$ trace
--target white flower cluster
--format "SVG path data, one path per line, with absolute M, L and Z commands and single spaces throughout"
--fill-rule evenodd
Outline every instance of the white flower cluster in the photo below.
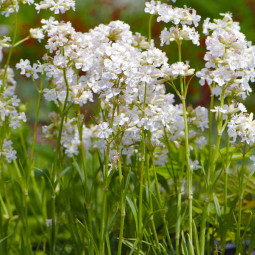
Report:
M 186 63 L 183 62 L 177 62 L 175 63 L 174 63 L 170 66 L 165 66 L 162 71 L 165 79 L 167 80 L 171 80 L 176 78 L 179 76 L 190 76 L 194 74 L 195 70 L 196 69 L 190 68 L 190 67 L 187 61 Z
M 19 112 L 18 109 L 20 101 L 14 93 L 15 91 L 16 83 L 14 79 L 14 74 L 12 69 L 8 67 L 5 80 L 5 85 L 3 88 L 3 78 L 5 73 L 5 69 L 0 69 L 0 91 L 1 89 L 0 98 L 0 126 L 2 126 L 6 123 L 8 123 L 9 127 L 15 129 L 20 126 L 20 121 L 26 121 L 26 117 L 24 113 L 25 112 Z
M 6 74 L 5 73 L 5 69 L 0 68 L 0 128 L 8 126 L 12 129 L 15 129 L 20 126 L 21 121 L 26 122 L 26 117 L 24 112 L 19 112 L 19 105 L 20 101 L 14 93 L 15 91 L 16 83 L 14 79 L 14 74 L 12 69 L 8 67 Z M 4 139 L 3 141 L 0 141 L 0 156 L 4 156 L 8 162 L 16 159 L 16 152 L 12 148 L 12 142 L 8 140 Z M 5 77 L 5 84 L 3 84 L 4 80 L 4 75 Z
M 216 113 L 216 119 L 218 119 L 221 115 L 223 120 L 227 120 L 230 116 L 231 119 L 232 115 L 233 115 L 239 112 L 243 113 L 247 112 L 246 108 L 242 103 L 234 102 L 233 103 L 229 105 L 225 104 L 224 103 L 223 107 L 217 106 L 213 109 L 211 111 Z
M 166 27 L 161 33 L 160 38 L 161 42 L 161 46 L 165 45 L 163 44 L 169 45 L 171 41 L 176 41 L 191 40 L 193 44 L 200 46 L 199 37 L 199 35 L 197 31 L 196 32 L 194 27 L 192 28 L 186 25 L 183 25 L 182 28 L 178 27 L 179 26 L 173 27 L 171 27 L 168 31 Z
M 199 22 L 201 18 L 202 17 L 196 14 L 196 10 L 189 8 L 186 6 L 183 8 L 174 7 L 170 5 L 159 2 L 161 1 L 156 1 L 152 0 L 151 2 L 146 2 L 145 12 L 148 13 L 155 15 L 158 15 L 157 22 L 163 21 L 166 23 L 171 22 L 175 24 L 176 25 L 180 24 L 185 25 L 190 25 L 194 24 L 195 27 L 197 27 Z
M 50 81 L 50 86 L 44 90 L 45 98 L 50 101 L 54 101 L 57 105 L 64 104 L 67 94 L 68 86 L 68 106 L 75 104 L 81 106 L 85 105 L 88 101 L 93 101 L 93 93 L 99 97 L 102 110 L 100 118 L 96 119 L 97 124 L 89 129 L 84 126 L 83 137 L 85 148 L 98 149 L 103 152 L 107 143 L 111 143 L 111 158 L 117 155 L 116 141 L 120 142 L 121 152 L 130 158 L 141 140 L 141 130 L 150 130 L 152 143 L 162 148 L 157 154 L 158 163 L 165 164 L 167 157 L 167 151 L 163 142 L 166 131 L 173 141 L 182 141 L 184 137 L 183 111 L 181 105 L 174 105 L 173 95 L 166 94 L 165 87 L 162 82 L 166 80 L 171 80 L 180 76 L 192 75 L 194 71 L 187 63 L 177 62 L 170 66 L 165 53 L 149 44 L 147 40 L 138 33 L 133 34 L 128 25 L 120 21 L 114 21 L 107 25 L 100 25 L 86 33 L 75 32 L 70 23 L 60 22 L 51 17 L 49 20 L 42 20 L 42 26 L 40 30 L 47 40 L 46 49 L 51 53 L 44 56 L 44 64 L 37 63 L 31 66 L 29 60 L 21 60 L 17 66 L 25 76 L 33 75 L 35 79 L 42 71 Z M 61 143 L 68 156 L 77 155 L 80 144 L 76 118 L 65 118 Z M 195 126 L 201 130 L 207 127 L 208 118 L 206 112 L 201 108 L 196 108 L 189 120 L 190 126 Z M 55 119 L 53 123 L 43 129 L 45 134 L 49 138 L 56 137 L 60 119 Z M 198 136 L 197 132 L 191 130 L 192 138 L 196 140 Z
M 29 5 L 34 3 L 34 0 L 0 0 L 0 8 L 1 14 L 6 16 L 7 18 L 11 13 L 18 12 L 19 8 L 19 3 L 28 3 Z
M 234 115 L 228 124 L 228 135 L 233 139 L 232 142 L 233 143 L 237 142 L 236 141 L 238 137 L 239 138 L 241 143 L 245 143 L 249 145 L 250 146 L 254 146 L 255 144 L 255 120 L 253 120 L 253 113 L 249 114 L 245 114 L 241 112 L 241 113 Z
M 3 143 L 0 148 L 0 158 L 4 156 L 8 163 L 11 163 L 11 161 L 16 160 L 17 156 L 16 158 L 16 151 L 12 149 L 14 148 L 12 146 L 12 141 L 4 139 Z
M 38 12 L 38 13 L 43 9 L 48 9 L 52 11 L 56 14 L 62 13 L 62 14 L 71 9 L 73 9 L 75 12 L 75 1 L 73 0 L 43 0 L 42 2 L 41 0 L 39 4 L 35 3 L 35 8 Z
M 162 21 L 166 23 L 171 22 L 176 26 L 169 29 L 165 28 L 161 33 L 160 37 L 161 41 L 161 47 L 165 44 L 169 45 L 171 41 L 179 42 L 185 40 L 191 40 L 194 45 L 199 45 L 199 35 L 193 26 L 193 28 L 189 27 L 189 26 L 193 25 L 197 27 L 201 17 L 197 15 L 195 10 L 184 6 L 184 8 L 173 7 L 173 6 L 157 1 L 152 0 L 151 2 L 146 2 L 145 12 L 158 16 L 157 19 L 158 22 Z
M 18 12 L 19 8 L 19 3 L 25 4 L 26 3 L 30 5 L 35 4 L 35 8 L 38 12 L 38 13 L 43 9 L 48 9 L 52 11 L 56 14 L 62 13 L 62 14 L 71 9 L 75 10 L 75 1 L 73 0 L 45 0 L 38 2 L 40 3 L 34 3 L 34 0 L 0 0 L 0 8 L 1 14 L 6 16 L 7 18 L 11 13 Z
M 0 38 L 0 62 L 2 62 L 3 56 L 2 50 L 3 48 L 7 48 L 10 47 L 10 37 L 5 36 L 2 38 Z
M 63 129 L 61 139 L 61 144 L 65 150 L 65 152 L 70 158 L 74 155 L 78 155 L 78 148 L 80 144 L 79 134 L 78 131 L 77 125 L 77 121 L 76 117 L 71 119 L 67 119 L 63 124 Z M 52 114 L 51 117 L 52 122 L 51 124 L 47 126 L 43 126 L 42 130 L 45 137 L 45 138 L 49 139 L 53 139 L 57 140 L 57 138 L 59 134 L 60 120 L 59 115 L 55 114 Z
M 246 41 L 244 34 L 240 32 L 240 28 L 238 23 L 233 21 L 230 14 L 222 14 L 223 18 L 222 20 L 216 20 L 212 23 L 209 22 L 209 18 L 204 21 L 204 33 L 207 35 L 209 31 L 213 32 L 207 37 L 206 42 L 207 51 L 204 57 L 207 67 L 196 73 L 200 80 L 200 84 L 204 85 L 206 81 L 210 85 L 215 84 L 212 88 L 213 95 L 217 96 L 221 96 L 223 88 L 224 90 L 224 96 L 240 96 L 244 99 L 251 90 L 249 85 L 249 81 L 254 81 L 255 75 L 255 47 L 251 45 L 251 43 Z

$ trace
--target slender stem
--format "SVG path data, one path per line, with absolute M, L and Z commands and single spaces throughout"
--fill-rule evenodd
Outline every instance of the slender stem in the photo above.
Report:
M 16 47 L 26 41 L 32 37 L 30 36 L 28 36 L 23 39 L 17 42 L 12 46 L 15 47 Z
M 212 155 L 212 137 L 213 121 L 213 112 L 210 110 L 213 110 L 214 106 L 214 95 L 211 94 L 210 102 L 209 119 L 209 136 L 208 140 L 209 152 L 209 156 L 208 160 L 209 164 L 207 176 L 207 184 L 209 184 L 210 180 L 210 162 Z M 213 88 L 215 85 L 215 81 L 212 86 Z
M 178 180 L 177 193 L 177 214 L 176 231 L 176 255 L 179 255 L 180 253 L 180 236 L 181 220 L 181 206 L 182 194 L 181 192 L 182 184 L 179 176 Z
M 216 163 L 218 156 L 220 145 L 222 134 L 226 125 L 223 125 L 223 115 L 222 113 L 218 113 L 217 124 L 217 133 L 216 146 L 214 150 L 212 148 L 212 139 L 213 119 L 213 115 L 211 111 L 213 109 L 214 105 L 214 98 L 215 97 L 211 96 L 210 106 L 209 121 L 209 153 L 208 166 L 208 170 L 206 178 L 207 182 L 207 196 L 205 208 L 203 212 L 200 234 L 200 255 L 204 255 L 205 249 L 205 236 L 207 218 L 209 213 L 209 204 L 212 196 L 213 188 L 212 186 L 214 178 L 214 172 L 216 167 Z M 220 106 L 222 108 L 224 104 L 224 89 L 222 92 Z M 215 85 L 215 83 L 213 83 L 213 88 Z
M 85 186 L 86 194 L 90 194 L 88 180 L 87 167 L 86 160 L 86 156 L 84 148 L 83 139 L 83 124 L 81 121 L 81 115 L 80 108 L 78 105 L 78 127 L 80 142 L 80 146 L 82 159 L 82 163 L 84 172 L 85 180 Z M 93 236 L 92 220 L 91 211 L 91 205 L 90 196 L 87 196 L 90 198 L 85 198 L 87 210 L 88 218 L 88 222 L 89 230 L 92 236 Z M 90 244 L 90 253 L 93 254 L 94 252 L 94 247 L 91 241 Z
M 41 102 L 43 91 L 42 92 L 43 86 L 43 77 L 41 77 L 41 80 L 39 94 L 37 107 L 36 114 L 35 122 L 34 124 L 33 137 L 31 149 L 30 158 L 30 165 L 32 165 L 33 158 L 34 154 L 35 143 L 36 139 L 37 129 L 39 117 L 40 108 Z
M 246 147 L 246 143 L 244 144 L 242 162 L 242 166 L 241 170 L 239 174 L 239 183 L 238 202 L 238 216 L 237 227 L 236 244 L 237 248 L 236 251 L 236 255 L 242 254 L 241 253 L 242 244 L 241 235 L 241 229 L 242 211 L 243 193 L 244 193 L 243 186 L 244 175 L 245 169 L 245 163 Z
M 121 154 L 120 150 L 120 146 L 121 138 L 118 138 L 117 146 L 118 162 L 119 177 L 120 185 L 121 204 L 121 220 L 119 236 L 118 249 L 118 255 L 121 255 L 122 247 L 122 242 L 124 229 L 125 215 L 125 209 L 124 184 L 124 180 L 122 172 Z M 117 114 L 119 117 L 119 106 L 118 104 L 117 110 Z M 117 134 L 119 134 L 119 124 L 117 127 Z
M 188 193 L 188 197 L 189 217 L 189 223 L 190 243 L 190 252 L 193 248 L 192 245 L 193 241 L 193 237 L 192 226 L 193 228 L 192 219 L 192 202 L 193 198 L 192 183 L 192 171 L 190 168 L 190 164 L 189 139 L 188 121 L 187 119 L 186 100 L 186 95 L 185 90 L 186 92 L 186 87 L 184 88 L 185 84 L 186 85 L 183 81 L 183 77 L 181 75 L 180 77 L 180 81 L 181 93 L 182 97 L 181 99 L 183 107 L 183 111 L 185 139 L 185 156 L 187 168 L 187 177 Z M 182 61 L 181 52 L 181 40 L 178 44 L 178 49 L 179 59 L 180 63 Z
M 227 213 L 227 204 L 228 186 L 228 170 L 230 162 L 229 157 L 230 139 L 229 135 L 227 133 L 227 137 L 226 154 L 226 164 L 224 168 L 224 220 L 224 225 L 226 221 L 228 216 Z M 221 240 L 221 250 L 222 254 L 225 254 L 226 239 L 227 231 L 226 229 L 226 235 L 223 236 L 223 240 Z
M 230 142 L 230 138 L 228 134 L 227 135 L 226 155 L 226 165 L 224 171 L 224 214 L 226 218 L 227 212 L 227 201 L 228 189 L 227 191 L 228 185 L 228 175 L 229 159 L 229 154 Z
M 160 192 L 159 187 L 157 175 L 155 166 L 153 154 L 152 154 L 151 158 L 152 162 L 153 174 L 155 181 L 157 197 L 158 198 L 161 209 L 165 209 L 164 208 Z M 175 254 L 174 251 L 171 238 L 169 233 L 168 226 L 166 219 L 166 216 L 164 211 L 162 212 L 162 216 L 164 227 L 164 228 L 166 235 L 169 247 L 170 245 L 171 254 Z
M 152 34 L 152 24 L 153 16 L 155 15 L 150 15 L 149 22 L 148 32 L 148 36 L 149 44 L 151 44 Z
M 63 69 L 63 74 L 65 82 L 66 88 L 66 95 L 63 108 L 62 110 L 60 124 L 59 132 L 57 141 L 56 154 L 55 161 L 52 170 L 52 174 L 51 178 L 52 186 L 51 207 L 51 218 L 52 222 L 51 231 L 51 240 L 50 251 L 50 255 L 54 255 L 55 254 L 56 234 L 56 229 L 55 208 L 55 201 L 56 197 L 55 190 L 55 178 L 57 166 L 61 163 L 61 155 L 60 157 L 61 150 L 60 152 L 61 144 L 61 140 L 65 116 L 67 113 L 66 111 L 68 102 L 69 94 L 69 84 L 67 80 L 66 73 L 66 69 Z
M 139 165 L 140 171 L 140 181 L 139 200 L 139 209 L 138 207 L 139 216 L 138 237 L 138 254 L 139 254 L 141 242 L 142 242 L 142 238 L 143 220 L 143 216 L 142 218 L 143 212 L 143 187 L 144 171 L 145 153 L 145 133 L 144 129 L 142 129 L 142 133 L 141 152 L 141 161 Z M 145 84 L 144 95 L 143 110 L 144 110 L 145 110 L 146 105 L 147 89 L 147 83 Z M 143 119 L 145 115 L 145 112 L 143 111 Z
M 118 250 L 118 255 L 121 255 L 122 246 L 122 242 L 124 229 L 125 216 L 125 212 L 124 189 L 124 182 L 122 172 L 121 158 L 120 149 L 119 143 L 117 144 L 118 162 L 118 166 L 120 182 L 121 191 L 120 189 L 121 201 L 121 218 L 120 231 L 119 235 Z
M 139 216 L 138 237 L 138 254 L 139 254 L 141 242 L 142 242 L 142 238 L 143 220 L 143 185 L 144 173 L 145 149 L 145 132 L 146 131 L 142 130 L 142 134 L 141 153 L 141 161 L 139 165 L 140 171 L 140 181 L 139 200 L 139 210 L 138 208 L 139 214 L 138 218 Z
M 185 100 L 186 99 L 182 100 L 183 108 L 184 119 L 185 131 L 185 153 L 187 168 L 187 176 L 188 192 L 188 196 L 189 214 L 189 229 L 191 244 L 193 239 L 192 224 L 192 202 L 193 198 L 192 183 L 192 172 L 190 168 L 189 157 L 189 147 L 188 134 L 189 136 L 188 129 L 188 125 L 186 108 L 186 104 Z M 191 247 L 190 248 L 191 250 Z
M 107 183 L 107 179 L 109 168 L 109 162 L 110 150 L 110 146 L 111 142 L 109 140 L 107 143 L 107 146 L 105 158 L 104 173 L 103 172 L 104 180 L 104 187 L 103 198 L 102 213 L 101 228 L 100 232 L 99 251 L 100 255 L 104 255 L 105 253 L 105 238 L 106 216 L 107 197 L 107 192 L 108 188 Z M 110 128 L 114 127 L 113 126 L 115 112 L 116 108 L 116 104 L 113 105 L 112 113 L 112 117 L 110 125 Z
M 146 173 L 148 185 L 149 199 L 149 206 L 150 210 L 149 213 L 151 214 L 154 210 L 153 208 L 152 193 L 153 188 L 151 184 L 150 168 L 149 163 L 150 158 L 148 153 L 146 153 Z M 153 234 L 156 241 L 157 249 L 158 252 L 161 252 L 161 248 L 159 244 L 158 234 L 157 233 L 154 220 L 154 215 L 152 215 L 151 218 L 151 222 Z M 152 147 L 151 154 L 152 155 L 151 160 L 155 159 L 153 157 L 153 149 Z M 151 143 L 151 138 L 150 141 L 150 146 L 153 147 Z

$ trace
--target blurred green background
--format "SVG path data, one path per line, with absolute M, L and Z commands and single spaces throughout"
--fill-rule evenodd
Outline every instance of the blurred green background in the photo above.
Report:
M 133 32 L 140 32 L 143 36 L 148 36 L 148 25 L 149 15 L 144 13 L 144 8 L 145 0 L 76 0 L 76 12 L 70 10 L 65 14 L 55 17 L 60 20 L 71 21 L 76 30 L 84 32 L 102 23 L 106 24 L 113 20 L 122 20 L 130 25 Z M 242 32 L 246 35 L 247 39 L 255 44 L 255 0 L 178 0 L 174 5 L 181 7 L 184 5 L 196 9 L 198 14 L 202 16 L 202 21 L 199 30 L 201 32 L 203 20 L 207 17 L 214 18 L 220 18 L 219 13 L 232 12 L 234 20 L 240 22 Z M 52 16 L 51 12 L 42 11 L 38 14 L 32 6 L 22 5 L 19 12 L 18 17 L 19 26 L 18 33 L 18 40 L 26 37 L 29 33 L 29 29 L 40 26 L 40 19 Z M 35 114 L 34 110 L 37 103 L 37 94 L 32 82 L 24 77 L 20 77 L 18 72 L 16 76 L 17 82 L 17 91 L 23 102 L 26 102 L 28 119 L 32 122 Z M 41 59 L 45 52 L 43 45 L 32 39 L 30 39 L 15 49 L 11 64 L 12 67 L 22 58 L 34 62 Z M 204 39 L 201 33 L 201 47 L 194 46 L 189 42 L 185 42 L 183 46 L 183 60 L 189 60 L 192 67 L 199 69 L 203 68 L 204 63 L 203 59 L 203 55 L 205 51 Z M 189 92 L 189 102 L 195 105 L 201 104 L 207 106 L 209 101 L 209 91 L 206 86 L 202 87 L 198 84 L 196 77 L 192 82 Z M 1 26 L 0 27 L 0 34 L 4 34 L 8 29 L 10 37 L 12 33 L 13 15 L 8 18 L 0 17 Z M 164 26 L 170 26 L 170 24 L 158 23 L 154 20 L 152 30 L 156 45 L 160 48 L 158 37 Z M 173 44 L 164 48 L 172 64 L 177 60 L 176 51 L 177 47 Z M 255 111 L 255 94 L 253 93 L 245 101 L 249 111 Z M 47 122 L 48 118 L 48 107 L 44 102 L 41 118 L 41 122 Z M 5 58 L 7 52 L 4 52 Z

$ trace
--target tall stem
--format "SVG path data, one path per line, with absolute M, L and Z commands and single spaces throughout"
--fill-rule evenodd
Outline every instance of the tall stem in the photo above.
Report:
M 189 214 L 189 229 L 191 244 L 192 244 L 193 237 L 192 232 L 192 202 L 193 198 L 192 183 L 192 172 L 190 168 L 189 157 L 189 150 L 188 131 L 188 125 L 186 108 L 186 104 L 185 99 L 182 100 L 183 108 L 184 119 L 185 131 L 185 153 L 187 168 L 187 176 L 188 192 L 188 196 Z M 192 249 L 191 246 L 190 249 Z
M 51 231 L 51 240 L 50 251 L 50 255 L 54 255 L 55 254 L 56 234 L 56 229 L 55 208 L 55 201 L 56 197 L 55 190 L 55 180 L 56 170 L 58 166 L 61 161 L 61 149 L 60 151 L 61 145 L 61 140 L 64 122 L 64 119 L 67 113 L 66 111 L 68 102 L 69 94 L 69 84 L 66 75 L 66 69 L 63 69 L 63 74 L 65 82 L 66 88 L 66 95 L 63 108 L 62 110 L 60 124 L 59 132 L 57 141 L 56 154 L 55 161 L 53 167 L 51 179 L 52 186 L 51 207 L 51 218 L 52 222 Z
M 212 195 L 213 189 L 212 191 L 212 186 L 214 178 L 214 172 L 216 167 L 216 163 L 218 156 L 222 134 L 224 130 L 223 129 L 223 115 L 222 113 L 218 113 L 217 124 L 217 133 L 216 146 L 213 152 L 212 147 L 212 139 L 213 119 L 213 115 L 211 112 L 214 106 L 214 100 L 212 95 L 210 104 L 209 127 L 209 153 L 208 166 L 207 179 L 206 177 L 207 183 L 207 198 L 205 208 L 203 212 L 201 227 L 200 242 L 200 254 L 203 255 L 205 254 L 205 236 L 206 224 L 209 211 L 209 205 Z M 224 102 L 224 89 L 222 92 L 221 98 L 220 107 L 223 108 Z M 213 86 L 215 85 L 213 82 Z
M 152 152 L 151 158 L 152 162 L 153 174 L 155 181 L 156 191 L 158 202 L 159 200 L 160 209 L 164 209 L 164 207 L 161 196 L 159 188 L 158 180 L 155 166 L 153 154 Z M 165 212 L 163 210 L 162 215 L 163 223 L 166 236 L 168 243 L 169 246 L 172 254 L 175 254 L 174 251 L 173 247 L 172 242 L 168 228 L 168 224 L 167 224 Z
M 86 194 L 90 194 L 89 187 L 87 170 L 86 157 L 83 141 L 83 124 L 81 120 L 81 116 L 80 107 L 78 107 L 78 126 L 80 142 L 80 146 L 81 152 L 83 169 L 85 178 L 85 188 Z M 89 198 L 85 197 L 86 204 L 88 217 L 88 224 L 91 235 L 93 235 L 92 221 L 91 212 L 91 201 L 89 196 Z M 94 252 L 94 247 L 91 241 L 90 244 L 90 253 L 93 254 Z
M 107 183 L 107 178 L 109 170 L 109 162 L 110 150 L 110 146 L 111 142 L 109 140 L 107 143 L 107 146 L 105 158 L 104 172 L 103 176 L 104 182 L 103 203 L 102 208 L 102 217 L 100 234 L 99 249 L 99 251 L 100 255 L 104 255 L 105 253 L 105 238 L 106 216 L 107 198 L 107 192 L 108 188 Z M 112 113 L 112 117 L 110 125 L 110 128 L 114 127 L 113 126 L 115 112 L 116 108 L 116 104 L 113 105 Z
M 149 21 L 148 32 L 148 39 L 150 44 L 151 44 L 152 32 L 152 20 L 154 15 L 150 15 Z
M 236 253 L 234 254 L 238 255 L 241 254 L 242 245 L 241 234 L 241 229 L 242 211 L 243 193 L 244 193 L 243 188 L 243 184 L 245 167 L 245 163 L 246 147 L 246 143 L 244 144 L 242 162 L 242 166 L 241 170 L 239 174 L 239 184 L 238 203 L 238 217 L 237 226 L 236 245 L 237 246 Z
M 37 107 L 36 114 L 35 122 L 34 124 L 33 137 L 31 149 L 30 158 L 30 165 L 32 165 L 33 158 L 34 154 L 35 143 L 36 139 L 37 129 L 39 117 L 40 108 L 41 102 L 43 91 L 42 92 L 43 86 L 43 76 L 41 79 L 39 94 Z
M 224 170 L 224 224 L 226 221 L 228 216 L 227 215 L 227 204 L 228 186 L 228 176 L 229 160 L 229 156 L 230 138 L 228 134 L 227 133 L 227 137 L 226 154 L 226 164 Z M 227 231 L 226 229 L 226 235 L 223 236 L 223 240 L 221 240 L 221 248 L 222 254 L 225 254 L 226 239 Z
M 189 139 L 188 121 L 187 119 L 186 100 L 186 92 L 187 88 L 183 86 L 187 85 L 183 82 L 183 80 L 182 76 L 180 76 L 181 98 L 182 103 L 183 107 L 183 111 L 185 139 L 185 157 L 187 168 L 187 176 L 188 196 L 189 218 L 189 223 L 190 243 L 190 252 L 193 248 L 192 245 L 193 241 L 192 222 L 192 203 L 193 199 L 192 182 L 192 171 L 190 168 L 190 164 Z M 181 52 L 181 40 L 178 44 L 178 49 L 179 59 L 180 63 L 182 61 Z
M 141 153 L 140 157 L 141 157 L 139 164 L 140 174 L 140 181 L 139 200 L 139 205 L 138 210 L 139 214 L 138 219 L 138 253 L 139 255 L 142 238 L 143 220 L 143 186 L 144 172 L 145 154 L 145 132 L 143 127 L 142 130 L 142 136 L 141 149 Z M 145 83 L 144 95 L 143 110 L 143 118 L 145 117 L 145 113 L 144 111 L 146 107 L 147 88 L 147 83 Z
M 122 245 L 123 234 L 124 230 L 125 214 L 125 209 L 124 184 L 124 180 L 122 172 L 121 154 L 120 149 L 120 144 L 121 138 L 118 137 L 117 149 L 118 159 L 118 164 L 119 176 L 120 186 L 121 204 L 121 220 L 119 237 L 118 248 L 118 255 L 121 255 Z M 119 106 L 118 104 L 117 110 L 117 114 L 119 117 Z M 117 132 L 119 135 L 119 124 L 117 127 Z

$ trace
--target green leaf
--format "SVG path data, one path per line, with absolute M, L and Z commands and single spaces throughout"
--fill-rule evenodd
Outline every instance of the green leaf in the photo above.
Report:
M 193 234 L 195 246 L 196 254 L 199 255 L 200 255 L 199 241 L 197 240 L 199 240 L 197 230 L 197 228 L 194 220 L 192 221 L 193 227 Z
M 217 197 L 215 193 L 213 193 L 213 196 L 215 208 L 217 213 L 218 217 L 221 217 L 221 212 L 219 203 Z
M 130 248 L 130 249 L 134 249 L 134 245 L 136 245 L 132 243 L 127 240 L 124 240 L 123 238 L 122 243 L 124 244 Z M 139 254 L 144 255 L 146 254 L 144 252 L 140 250 L 139 253 Z M 137 247 L 135 247 L 135 250 L 137 250 Z
M 132 200 L 127 196 L 126 195 L 126 199 L 129 205 L 133 215 L 135 222 L 136 227 L 136 231 L 138 231 L 138 221 L 137 212 L 134 204 Z
M 188 234 L 187 233 L 188 238 L 190 253 L 192 255 L 194 255 L 194 249 L 193 245 L 191 241 L 190 235 Z
M 70 171 L 71 167 L 70 166 L 66 168 L 59 174 L 59 179 L 64 176 L 64 175 Z
M 182 253 L 185 255 L 190 255 L 188 253 L 187 246 L 185 240 L 184 234 L 182 230 L 181 235 L 182 236 L 181 245 Z
M 78 164 L 76 160 L 75 162 L 75 158 L 73 164 L 73 165 L 76 170 L 78 173 L 83 183 L 84 181 L 85 183 L 85 179 L 84 174 Z

